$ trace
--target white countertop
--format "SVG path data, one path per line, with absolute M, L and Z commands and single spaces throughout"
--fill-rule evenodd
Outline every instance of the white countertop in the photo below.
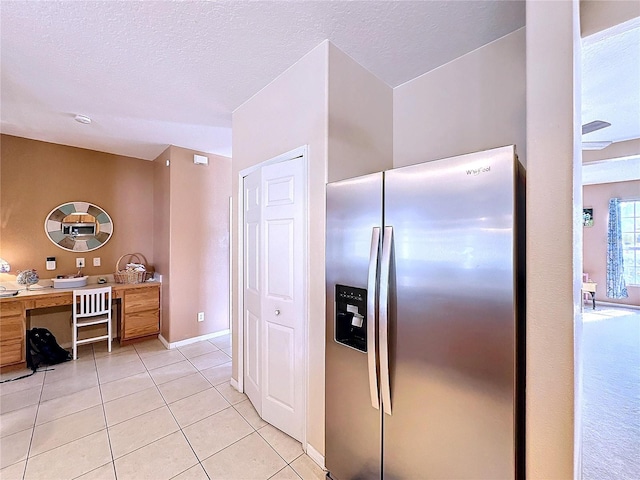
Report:
M 8 297 L 2 296 L 0 298 L 21 298 L 29 296 L 38 295 L 43 293 L 64 292 L 72 292 L 70 291 L 86 288 L 95 288 L 99 286 L 112 286 L 122 285 L 115 282 L 113 274 L 103 275 L 89 276 L 87 280 L 87 285 L 83 287 L 57 288 L 53 289 L 53 279 L 40 279 L 39 283 L 32 285 L 28 291 L 25 285 L 21 285 L 16 282 L 0 282 L 0 287 L 5 287 L 7 291 L 18 291 L 17 295 Z M 161 276 L 157 275 L 151 279 L 143 283 L 148 284 L 157 284 L 161 282 Z M 106 279 L 107 283 L 99 284 L 97 281 L 102 278 Z M 156 280 L 156 276 L 160 277 Z

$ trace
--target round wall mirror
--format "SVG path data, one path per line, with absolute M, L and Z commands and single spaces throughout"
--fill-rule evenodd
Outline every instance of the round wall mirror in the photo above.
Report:
M 49 239 L 60 248 L 70 251 L 91 251 L 101 247 L 111 238 L 113 231 L 112 220 L 104 210 L 93 204 L 86 202 L 69 202 L 56 207 L 50 212 L 45 221 L 45 230 Z

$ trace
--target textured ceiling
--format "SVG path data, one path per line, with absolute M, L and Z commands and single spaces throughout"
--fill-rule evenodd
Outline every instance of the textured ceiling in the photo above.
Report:
M 523 1 L 191 1 L 187 2 L 169 1 L 0 1 L 1 91 L 0 129 L 3 133 L 153 160 L 169 144 L 231 156 L 231 112 L 326 38 L 393 88 L 525 25 L 525 9 Z M 92 117 L 93 124 L 86 126 L 72 120 L 77 112 Z
M 16 2 L 3 0 L 0 4 L 1 85 L 0 129 L 4 133 L 149 159 L 154 158 L 169 144 L 231 156 L 231 112 L 318 44 L 327 38 L 393 88 L 524 25 L 524 3 L 508 1 L 319 1 L 145 2 L 111 1 Z M 583 45 L 582 106 L 583 124 L 595 120 L 607 120 L 613 126 L 584 136 L 585 141 L 620 141 L 640 137 L 640 18 L 586 38 Z M 93 118 L 91 126 L 78 124 L 71 119 L 78 112 Z
M 602 120 L 611 123 L 611 126 L 583 136 L 583 141 L 609 141 L 616 142 L 640 138 L 640 18 L 636 18 L 612 28 L 593 35 L 584 39 L 582 53 L 582 118 L 583 124 L 596 120 Z

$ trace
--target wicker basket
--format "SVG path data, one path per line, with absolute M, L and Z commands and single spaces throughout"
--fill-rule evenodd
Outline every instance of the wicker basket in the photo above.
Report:
M 149 266 L 147 260 L 143 254 L 139 253 L 133 253 L 131 254 L 125 254 L 120 257 L 116 263 L 114 277 L 115 282 L 121 284 L 133 284 L 142 283 L 154 276 L 154 268 Z M 127 256 L 127 260 L 125 263 L 125 268 L 127 263 L 139 263 L 144 265 L 146 271 L 139 272 L 137 271 L 129 271 L 124 269 L 120 269 L 120 262 Z

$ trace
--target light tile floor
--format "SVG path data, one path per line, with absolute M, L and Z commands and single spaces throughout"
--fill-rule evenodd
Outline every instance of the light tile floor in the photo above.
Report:
M 141 480 L 190 479 L 325 479 L 324 473 L 302 450 L 301 444 L 261 419 L 246 396 L 231 388 L 230 338 L 225 336 L 168 351 L 157 339 L 120 348 L 115 341 L 109 355 L 105 342 L 82 346 L 77 360 L 54 366 L 25 379 L 0 384 L 0 476 L 2 480 L 25 479 Z M 2 373 L 0 380 L 18 377 L 28 371 Z

